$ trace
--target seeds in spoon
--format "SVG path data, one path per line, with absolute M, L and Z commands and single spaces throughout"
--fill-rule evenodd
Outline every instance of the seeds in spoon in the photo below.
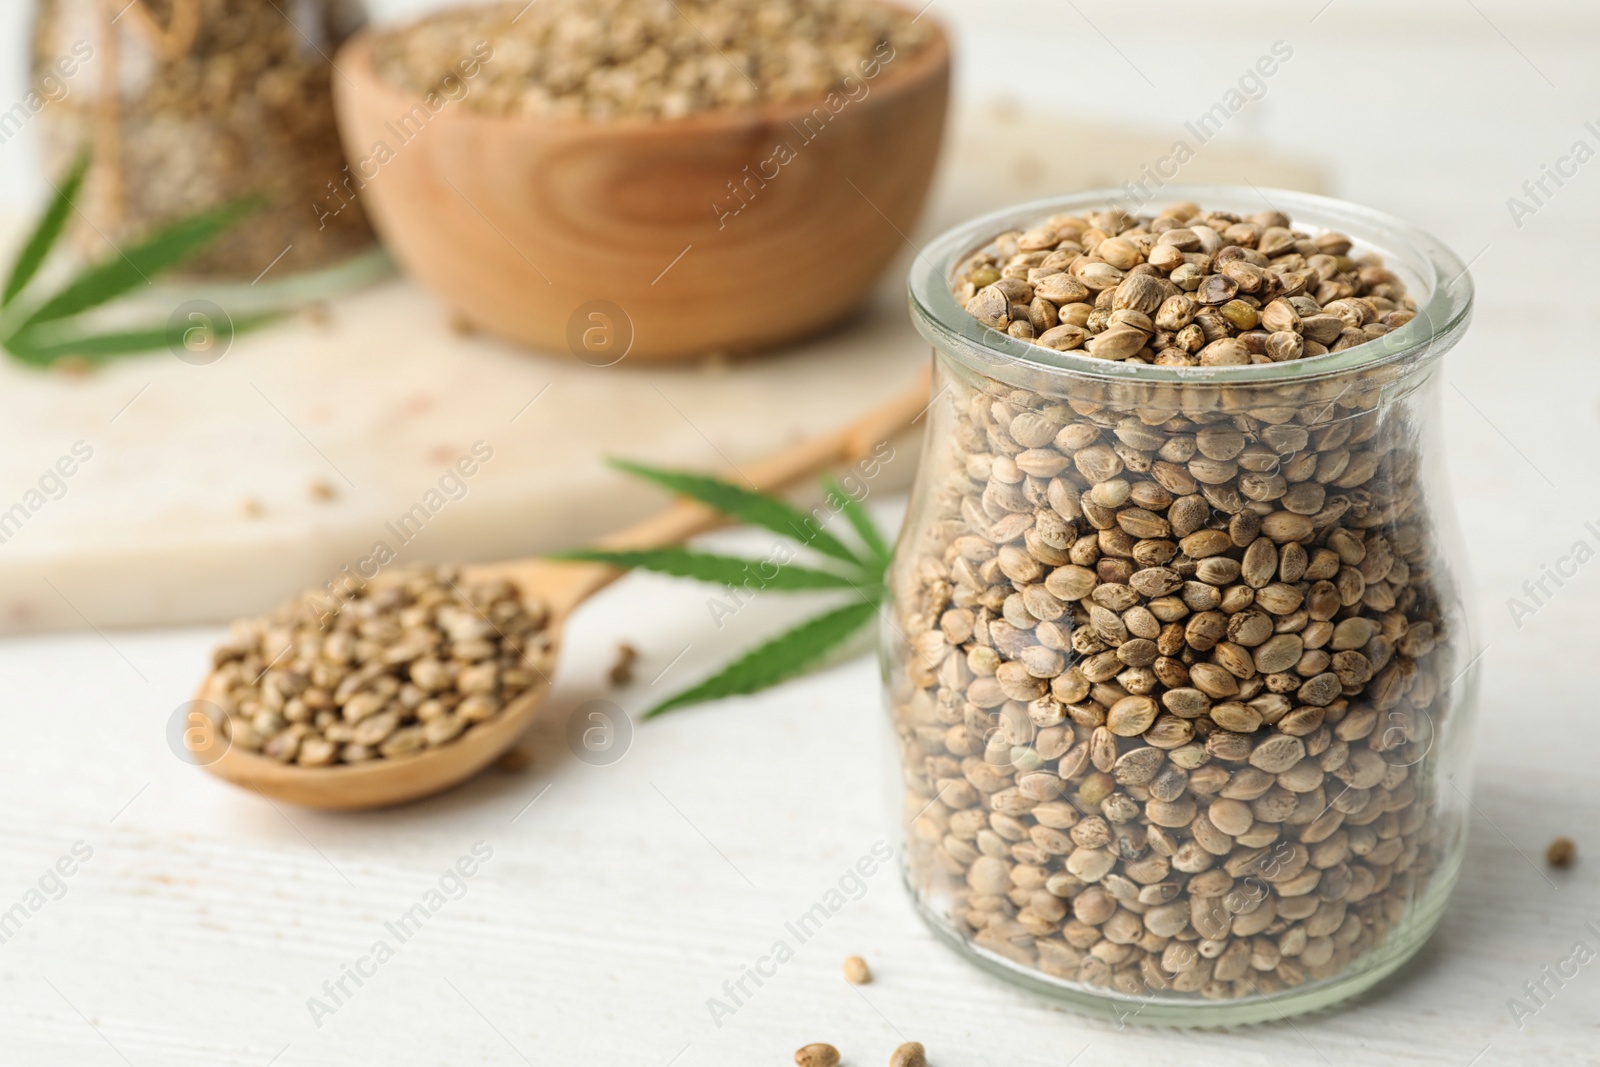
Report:
M 454 742 L 543 680 L 552 656 L 546 607 L 524 600 L 508 582 L 465 582 L 454 569 L 418 567 L 392 570 L 358 586 L 338 601 L 314 591 L 282 606 L 270 616 L 236 622 L 228 641 L 217 649 L 202 697 L 223 709 L 231 742 L 281 762 L 316 768 L 404 757 Z

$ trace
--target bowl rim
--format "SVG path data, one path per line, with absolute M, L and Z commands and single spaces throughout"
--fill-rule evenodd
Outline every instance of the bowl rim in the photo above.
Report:
M 1342 351 L 1285 362 L 1234 366 L 1174 367 L 1097 359 L 1079 351 L 1057 351 L 1009 336 L 980 323 L 958 303 L 948 283 L 956 266 L 1003 232 L 1024 228 L 1054 214 L 1074 214 L 1126 205 L 1130 190 L 1100 189 L 1026 202 L 983 215 L 942 233 L 921 249 L 909 272 L 908 289 L 912 320 L 920 333 L 939 350 L 986 374 L 1004 374 L 1006 370 L 1125 382 L 1239 384 L 1306 380 L 1441 354 L 1454 344 L 1470 319 L 1475 289 L 1467 264 L 1439 240 L 1393 216 L 1332 197 L 1281 189 L 1264 189 L 1250 185 L 1171 185 L 1160 188 L 1160 202 L 1192 201 L 1212 209 L 1282 210 L 1297 229 L 1313 232 L 1337 230 L 1354 240 L 1357 251 L 1381 253 L 1386 266 L 1421 282 L 1426 292 L 1411 292 L 1419 303 L 1415 319 L 1381 337 Z
M 600 121 L 581 118 L 489 114 L 466 107 L 442 107 L 434 116 L 451 113 L 455 121 L 518 127 L 530 134 L 600 136 L 622 134 L 679 138 L 686 134 L 736 132 L 789 124 L 814 112 L 827 99 L 825 95 L 698 111 L 676 118 L 627 115 Z M 458 8 L 451 7 L 396 24 L 364 27 L 345 41 L 330 62 L 337 73 L 334 82 L 337 91 L 342 81 L 347 89 L 358 76 L 371 89 L 393 100 L 402 113 L 425 100 L 385 79 L 376 68 L 374 49 L 378 37 L 405 31 Z M 899 96 L 932 80 L 943 79 L 948 85 L 952 64 L 952 48 L 949 33 L 939 19 L 926 19 L 933 32 L 932 39 L 915 53 L 890 60 L 877 77 L 868 80 L 872 90 L 856 103 L 865 104 L 881 96 Z M 910 11 L 908 6 L 895 0 L 872 0 L 880 5 Z

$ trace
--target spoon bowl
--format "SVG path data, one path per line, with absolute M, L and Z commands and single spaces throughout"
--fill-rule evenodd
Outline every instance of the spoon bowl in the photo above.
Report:
M 355 810 L 393 806 L 442 792 L 479 773 L 506 753 L 531 726 L 551 687 L 551 678 L 546 675 L 493 716 L 449 743 L 397 759 L 376 759 L 363 763 L 314 768 L 279 761 L 240 746 L 227 746 L 220 757 L 205 765 L 209 772 L 234 784 L 295 805 L 331 810 Z M 550 664 L 556 662 L 566 622 L 577 603 L 609 580 L 608 569 L 594 565 L 524 561 L 462 568 L 462 580 L 471 583 L 502 579 L 515 586 L 525 601 L 540 600 L 549 608 L 549 619 L 545 631 L 551 643 Z M 218 742 L 204 731 L 187 736 L 189 748 L 198 755 Z M 202 685 L 196 700 L 215 703 L 210 677 Z

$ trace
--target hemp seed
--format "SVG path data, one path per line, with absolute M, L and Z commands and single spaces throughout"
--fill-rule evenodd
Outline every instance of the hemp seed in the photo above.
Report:
M 890 1067 L 927 1067 L 927 1061 L 924 1047 L 920 1042 L 905 1042 L 894 1050 L 890 1060 Z
M 990 328 L 1057 351 L 1081 350 L 1094 358 L 1175 366 L 1230 366 L 1295 360 L 1342 350 L 1378 336 L 1415 316 L 1416 303 L 1376 254 L 1351 255 L 1351 240 L 1334 232 L 1314 235 L 1293 229 L 1290 220 L 1274 211 L 1263 211 L 1246 222 L 1229 223 L 1230 216 L 1183 203 L 1151 219 L 1108 210 L 1093 217 L 1056 216 L 1023 234 L 1004 234 L 966 260 L 951 286 L 970 314 Z M 1109 314 L 1092 309 L 1078 321 L 1067 309 L 1082 306 L 1095 294 L 1109 294 Z
M 614 661 L 608 672 L 608 681 L 613 688 L 623 688 L 631 684 L 633 679 L 633 667 L 638 657 L 638 652 L 631 644 L 624 642 L 617 646 Z
M 834 1046 L 824 1043 L 811 1043 L 796 1051 L 794 1058 L 797 1067 L 836 1067 L 840 1062 L 840 1054 Z
M 543 0 L 533 6 L 517 0 L 446 11 L 375 39 L 376 68 L 385 79 L 420 97 L 459 86 L 458 64 L 484 41 L 494 50 L 460 97 L 462 107 L 487 114 L 601 120 L 638 116 L 670 120 L 701 112 L 839 93 L 876 75 L 888 64 L 925 46 L 934 36 L 928 24 L 897 5 L 853 0 Z
M 951 374 L 939 401 L 948 430 L 929 446 L 922 504 L 896 566 L 889 691 L 906 793 L 908 878 L 923 902 L 977 951 L 1052 979 L 1140 996 L 1251 997 L 1339 977 L 1394 937 L 1413 903 L 1431 890 L 1450 843 L 1431 735 L 1451 716 L 1463 651 L 1453 597 L 1425 498 L 1416 413 L 1389 390 L 1401 370 L 1371 367 L 1237 388 L 1194 381 L 1174 385 L 1095 374 L 1027 388 L 981 374 Z M 962 265 L 952 282 L 1002 329 L 1055 312 L 1060 322 L 1035 340 L 1090 355 L 1181 366 L 1316 357 L 1370 324 L 1415 308 L 1395 278 L 1337 234 L 1310 235 L 1274 211 L 1243 218 L 1183 204 L 1151 219 L 1106 212 L 1049 218 L 1029 231 L 1001 235 Z
M 231 742 L 279 761 L 314 768 L 402 757 L 453 742 L 530 691 L 548 670 L 552 649 L 545 606 L 525 600 L 506 582 L 468 583 L 453 568 L 396 568 L 365 582 L 355 580 L 338 594 L 313 592 L 282 606 L 270 616 L 236 622 L 227 641 L 215 651 L 203 696 L 223 709 Z

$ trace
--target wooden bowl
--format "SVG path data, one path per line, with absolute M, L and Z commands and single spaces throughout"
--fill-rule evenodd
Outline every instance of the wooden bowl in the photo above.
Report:
M 855 310 L 911 233 L 927 193 L 942 140 L 950 78 L 949 40 L 939 28 L 918 52 L 889 59 L 861 94 L 697 114 L 674 120 L 621 119 L 607 122 L 490 116 L 450 101 L 434 112 L 377 75 L 370 32 L 351 39 L 336 58 L 335 103 L 356 190 L 388 248 L 408 273 L 485 332 L 601 365 L 622 359 L 667 360 L 760 350 L 821 330 Z

